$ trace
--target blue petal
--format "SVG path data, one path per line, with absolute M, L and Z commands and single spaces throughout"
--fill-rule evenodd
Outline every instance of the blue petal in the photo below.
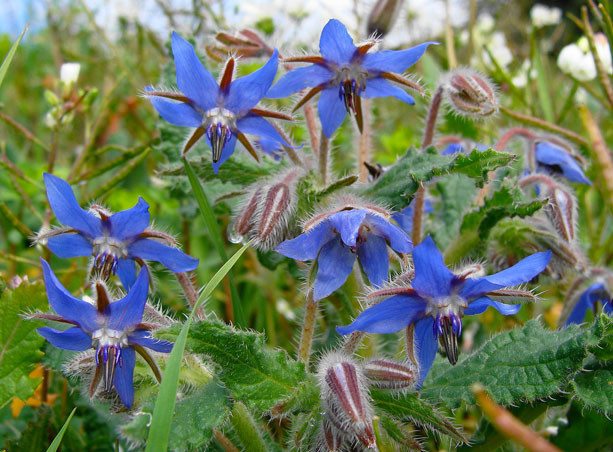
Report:
M 413 226 L 414 207 L 413 205 L 414 199 L 410 205 L 401 211 L 392 214 L 392 219 L 396 221 L 396 222 L 402 230 L 408 234 L 412 234 Z M 430 213 L 434 211 L 432 204 L 429 199 L 426 199 L 424 203 L 423 213 Z
M 371 227 L 371 233 L 384 238 L 389 243 L 391 248 L 398 252 L 405 253 L 409 253 L 413 248 L 412 243 L 406 232 L 377 215 L 371 214 L 367 214 L 366 223 Z
M 593 310 L 596 302 L 601 301 L 608 301 L 611 295 L 609 293 L 606 285 L 602 282 L 597 282 L 589 287 L 583 292 L 568 318 L 566 321 L 565 325 L 583 323 L 587 310 L 589 309 Z
M 162 118 L 173 125 L 185 127 L 198 127 L 202 126 L 203 120 L 203 116 L 190 105 L 186 103 L 172 101 L 165 98 L 154 96 L 147 96 L 147 98 Z M 150 87 L 145 87 L 146 93 L 154 90 Z
M 365 240 L 357 246 L 358 259 L 361 265 L 368 277 L 371 286 L 380 287 L 388 279 L 389 265 L 389 256 L 386 241 L 382 238 L 373 234 L 368 234 Z
M 156 339 L 152 337 L 149 331 L 143 330 L 138 330 L 131 334 L 128 338 L 130 344 L 138 345 L 149 348 L 157 352 L 164 353 L 170 353 L 174 344 L 168 341 Z
M 416 246 L 413 252 L 413 257 L 415 269 L 415 277 L 412 283 L 412 287 L 422 296 L 433 298 L 448 296 L 451 292 L 451 286 L 456 277 L 445 265 L 443 261 L 443 257 L 430 236 Z
M 458 153 L 465 153 L 465 150 L 462 144 L 457 142 L 455 143 L 451 143 L 445 147 L 441 153 L 441 155 L 450 155 Z
M 207 110 L 216 107 L 218 97 L 220 93 L 219 87 L 215 79 L 212 75 L 201 63 L 196 54 L 192 45 L 173 31 L 172 36 L 172 48 L 175 61 L 176 74 L 177 78 L 177 85 L 182 93 L 197 104 L 203 110 Z M 164 116 L 160 110 L 157 111 Z M 165 117 L 166 120 L 171 121 Z
M 236 144 L 237 139 L 236 134 L 233 134 L 230 140 L 226 143 L 224 147 L 219 161 L 211 164 L 215 174 L 217 174 L 220 166 L 232 156 L 235 150 Z M 207 136 L 206 140 L 210 148 L 211 146 L 209 140 Z
M 117 274 L 125 290 L 129 290 L 134 283 L 136 279 L 136 265 L 133 259 L 119 259 L 118 261 Z
M 280 135 L 273 125 L 271 125 L 265 118 L 255 115 L 249 115 L 240 119 L 237 123 L 237 130 L 242 133 L 254 135 L 271 139 L 283 145 L 290 146 Z
M 97 237 L 101 235 L 101 220 L 94 215 L 82 209 L 79 205 L 69 184 L 60 178 L 51 174 L 45 173 L 43 174 L 48 200 L 59 222 L 70 227 L 75 229 L 91 238 Z
M 402 73 L 418 61 L 425 52 L 428 46 L 432 44 L 439 44 L 436 42 L 427 42 L 417 46 L 403 50 L 386 50 L 373 53 L 367 53 L 362 60 L 362 67 L 370 72 L 379 73 L 387 72 L 396 73 Z
M 270 88 L 265 97 L 270 98 L 283 98 L 309 87 L 315 87 L 330 82 L 333 76 L 332 72 L 324 66 L 319 64 L 314 64 L 309 66 L 294 69 L 289 71 L 283 76 Z
M 345 26 L 339 21 L 335 19 L 331 19 L 325 26 L 322 31 L 319 44 L 321 56 L 326 60 L 333 62 L 337 64 L 349 63 L 356 54 L 357 48 L 354 43 Z
M 340 238 L 331 240 L 322 247 L 318 259 L 318 269 L 313 291 L 313 299 L 316 301 L 326 297 L 342 286 L 352 271 L 356 256 L 350 248 L 344 245 Z
M 513 315 L 517 313 L 521 308 L 521 304 L 511 305 L 495 301 L 487 297 L 482 297 L 469 303 L 468 308 L 464 310 L 464 315 L 476 315 L 485 312 L 487 308 L 491 306 L 497 310 L 504 315 Z
M 426 377 L 434 361 L 438 347 L 437 335 L 434 334 L 434 321 L 432 317 L 426 317 L 416 322 L 413 333 L 413 356 L 416 357 L 419 370 L 419 377 L 416 386 L 417 390 L 421 389 L 422 384 Z
M 339 232 L 342 240 L 347 246 L 354 247 L 356 246 L 356 242 L 360 227 L 366 215 L 366 211 L 361 209 L 352 209 L 338 212 L 330 216 L 328 220 L 333 227 Z
M 337 86 L 325 89 L 321 93 L 318 105 L 318 110 L 320 119 L 324 133 L 329 139 L 340 126 L 346 115 L 346 110 L 343 102 L 339 97 L 339 91 Z
M 312 260 L 316 258 L 320 250 L 324 244 L 331 240 L 336 236 L 330 223 L 326 220 L 313 228 L 293 239 L 282 242 L 275 250 L 279 253 L 287 257 L 302 261 Z
M 513 266 L 498 273 L 480 278 L 467 278 L 464 282 L 459 294 L 467 300 L 476 299 L 489 292 L 506 287 L 519 285 L 528 282 L 543 271 L 549 263 L 551 256 L 551 251 L 547 251 L 534 254 L 525 258 Z
M 84 351 L 92 347 L 92 341 L 90 336 L 84 332 L 78 327 L 71 327 L 64 331 L 57 330 L 47 327 L 42 327 L 37 329 L 38 333 L 46 339 L 52 345 L 57 348 L 74 351 Z
M 538 163 L 559 168 L 562 172 L 563 176 L 572 182 L 587 184 L 592 185 L 592 183 L 585 175 L 582 168 L 578 163 L 567 151 L 548 142 L 538 142 L 535 147 L 535 158 Z
M 141 233 L 148 227 L 150 222 L 149 205 L 140 196 L 137 203 L 133 208 L 121 211 L 114 214 L 109 218 L 111 236 L 120 240 L 124 240 L 132 237 L 137 236 Z
M 136 257 L 159 262 L 175 273 L 190 271 L 197 268 L 199 260 L 192 257 L 175 248 L 167 246 L 153 239 L 140 239 L 128 246 L 129 257 Z
M 144 310 L 147 300 L 149 278 L 148 271 L 143 267 L 135 283 L 126 296 L 118 301 L 112 302 L 105 308 L 104 314 L 108 319 L 110 328 L 119 331 L 123 331 L 141 323 Z
M 255 107 L 266 94 L 270 88 L 276 74 L 278 65 L 278 51 L 275 49 L 274 53 L 265 65 L 256 71 L 246 76 L 237 79 L 230 83 L 229 88 L 229 92 L 224 103 L 224 107 L 235 113 L 245 112 Z
M 97 322 L 98 312 L 94 306 L 82 300 L 75 298 L 64 288 L 50 268 L 47 262 L 41 258 L 40 260 L 42 267 L 44 280 L 49 303 L 59 315 L 65 319 L 78 324 L 85 331 L 92 332 L 98 328 Z
M 396 98 L 410 105 L 414 105 L 415 103 L 414 98 L 411 96 L 404 90 L 399 87 L 392 84 L 386 80 L 380 77 L 369 79 L 366 82 L 366 87 L 360 94 L 361 97 L 366 98 L 375 98 L 391 96 Z
M 395 295 L 363 311 L 350 325 L 336 328 L 339 334 L 346 335 L 356 331 L 385 334 L 394 333 L 410 325 L 423 317 L 425 312 L 426 302 L 415 295 Z
M 83 235 L 69 233 L 51 237 L 47 241 L 47 246 L 54 254 L 62 258 L 69 258 L 83 256 L 92 256 L 92 243 Z
M 121 348 L 121 359 L 119 365 L 116 369 L 114 380 L 114 385 L 121 401 L 127 408 L 131 408 L 134 401 L 134 394 L 133 377 L 136 359 L 135 352 L 132 348 Z

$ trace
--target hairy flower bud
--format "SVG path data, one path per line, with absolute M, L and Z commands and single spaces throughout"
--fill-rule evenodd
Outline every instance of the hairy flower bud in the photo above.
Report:
M 262 40 L 257 32 L 247 29 L 243 29 L 236 34 L 232 34 L 225 32 L 219 32 L 215 37 L 219 45 L 213 45 L 207 46 L 207 53 L 214 59 L 220 62 L 225 60 L 228 54 L 232 54 L 242 58 L 256 58 L 272 55 L 273 49 Z
M 464 68 L 453 71 L 447 75 L 447 81 L 443 84 L 447 97 L 448 103 L 451 109 L 461 115 L 476 117 L 486 117 L 496 113 L 499 107 L 497 95 L 494 86 L 490 80 L 473 69 Z
M 551 188 L 548 193 L 549 202 L 545 207 L 545 212 L 561 237 L 565 240 L 570 243 L 574 242 L 576 238 L 576 218 L 577 214 L 576 203 L 573 195 L 568 191 L 558 187 Z
M 367 362 L 364 366 L 364 374 L 369 380 L 372 386 L 387 389 L 404 389 L 413 387 L 417 379 L 418 374 L 418 370 L 413 363 L 403 364 L 389 360 L 378 359 Z
M 404 1 L 402 0 L 378 0 L 374 6 L 368 18 L 367 26 L 367 30 L 370 35 L 374 35 L 378 37 L 381 37 L 388 33 L 391 29 L 398 16 L 398 12 Z

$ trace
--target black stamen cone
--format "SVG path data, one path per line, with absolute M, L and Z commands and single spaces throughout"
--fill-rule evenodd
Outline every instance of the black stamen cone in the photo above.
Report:
M 443 317 L 441 320 L 442 333 L 439 337 L 440 341 L 444 347 L 447 356 L 449 361 L 452 365 L 456 364 L 458 360 L 458 346 L 457 335 L 453 331 L 452 320 L 448 317 Z
M 224 146 L 225 146 L 226 140 L 227 131 L 226 127 L 221 127 L 211 126 L 210 141 L 211 146 L 212 150 L 212 157 L 213 163 L 217 163 L 220 160 Z
M 116 351 L 114 347 L 108 347 L 108 354 L 106 360 L 102 359 L 103 371 L 103 383 L 105 391 L 109 391 L 112 389 L 116 367 Z M 102 355 L 104 351 L 101 349 L 99 353 Z

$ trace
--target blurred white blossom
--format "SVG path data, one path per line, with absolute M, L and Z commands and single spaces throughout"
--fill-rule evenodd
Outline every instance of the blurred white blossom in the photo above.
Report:
M 558 8 L 554 7 L 549 7 L 545 5 L 539 4 L 535 4 L 530 11 L 530 15 L 532 23 L 536 28 L 540 28 L 551 25 L 557 25 L 560 21 L 562 17 L 562 10 Z
M 60 79 L 62 83 L 66 86 L 70 88 L 75 84 L 78 79 L 79 74 L 80 70 L 80 63 L 63 63 L 60 68 Z

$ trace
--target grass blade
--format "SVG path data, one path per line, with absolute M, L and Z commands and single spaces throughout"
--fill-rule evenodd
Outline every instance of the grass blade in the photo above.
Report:
M 211 238 L 222 262 L 227 262 L 227 255 L 220 231 L 219 230 L 217 221 L 209 201 L 196 174 L 187 159 L 183 159 L 186 172 L 200 211 L 209 232 Z M 246 326 L 245 316 L 242 307 L 237 290 L 229 273 L 228 280 L 230 286 L 234 319 L 234 323 L 238 326 Z
M 46 452 L 54 452 L 58 449 L 64 435 L 75 412 L 77 408 L 75 407 L 56 436 L 53 441 L 48 448 Z
M 26 31 L 29 25 L 26 25 L 20 35 L 11 48 L 4 59 L 0 68 L 0 87 L 2 84 L 4 79 L 18 46 Z
M 196 309 L 208 298 L 219 283 L 226 275 L 249 246 L 250 241 L 240 249 L 225 263 L 204 288 L 197 302 L 181 330 L 166 365 L 155 406 L 147 443 L 146 452 L 166 452 L 170 433 L 171 422 L 174 409 L 179 378 L 179 373 L 188 333 Z

